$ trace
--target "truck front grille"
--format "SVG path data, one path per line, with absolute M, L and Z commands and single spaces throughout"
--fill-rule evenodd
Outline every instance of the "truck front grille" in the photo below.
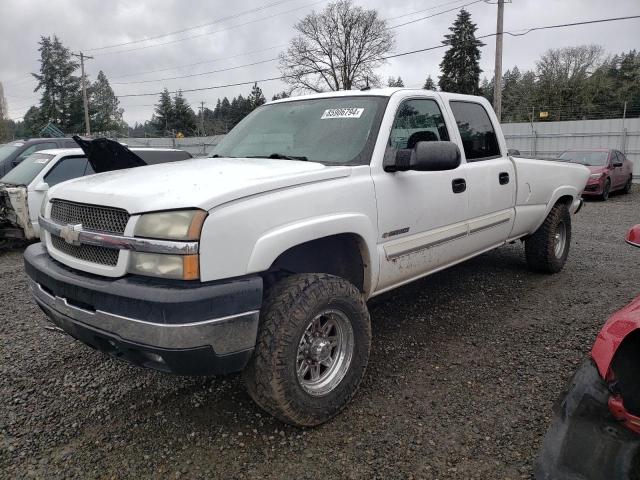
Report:
M 81 260 L 108 266 L 117 266 L 119 255 L 119 250 L 91 245 L 82 244 L 77 246 L 68 243 L 63 239 L 55 235 L 51 235 L 51 241 L 54 248 L 63 253 Z
M 52 200 L 51 217 L 54 221 L 64 224 L 82 224 L 83 229 L 86 230 L 123 235 L 130 216 L 125 210 L 116 208 L 83 204 L 56 199 Z

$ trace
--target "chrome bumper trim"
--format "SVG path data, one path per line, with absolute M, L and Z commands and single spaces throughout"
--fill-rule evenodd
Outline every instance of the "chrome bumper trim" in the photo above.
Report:
M 77 235 L 77 240 L 69 243 L 76 244 L 87 244 L 111 249 L 128 250 L 139 252 L 184 255 L 197 254 L 199 250 L 199 242 L 191 242 L 173 241 L 139 238 L 131 237 L 87 231 L 81 229 L 73 232 Z M 65 238 L 64 231 L 70 227 L 39 216 L 38 220 L 41 228 L 54 235 Z
M 210 345 L 218 356 L 254 348 L 257 334 L 259 310 L 250 311 L 200 322 L 181 324 L 163 324 L 126 317 L 98 310 L 90 311 L 70 304 L 67 299 L 49 294 L 38 283 L 31 280 L 30 285 L 35 299 L 56 324 L 56 316 L 61 316 L 117 336 L 123 340 L 155 347 L 171 349 L 184 349 Z

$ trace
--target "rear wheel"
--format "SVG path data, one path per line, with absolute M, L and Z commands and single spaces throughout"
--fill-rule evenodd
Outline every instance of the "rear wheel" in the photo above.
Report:
M 602 201 L 604 201 L 608 200 L 610 194 L 611 188 L 611 183 L 610 179 L 607 179 L 603 188 L 603 192 L 600 197 Z
M 255 353 L 243 374 L 249 394 L 259 406 L 282 421 L 297 426 L 315 426 L 327 421 L 338 413 L 354 395 L 364 375 L 368 361 L 371 338 L 369 314 L 361 293 L 348 280 L 325 274 L 297 274 L 281 280 L 268 291 L 262 311 Z
M 633 179 L 632 175 L 630 175 L 626 184 L 622 191 L 622 193 L 626 194 L 630 193 L 630 192 L 632 188 Z
M 568 256 L 571 237 L 571 218 L 568 206 L 566 204 L 558 203 L 552 209 L 546 218 L 544 222 L 535 233 L 525 240 L 525 253 L 528 266 L 535 271 L 547 273 L 556 273 L 562 270 Z

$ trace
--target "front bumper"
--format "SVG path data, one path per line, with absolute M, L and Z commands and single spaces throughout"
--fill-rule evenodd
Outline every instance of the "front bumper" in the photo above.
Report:
M 604 182 L 600 179 L 595 180 L 589 180 L 582 193 L 583 196 L 596 195 L 602 195 L 604 188 Z
M 610 391 L 592 361 L 588 360 L 584 362 L 571 379 L 565 391 L 554 407 L 554 415 L 549 429 L 545 437 L 534 468 L 534 475 L 537 480 L 569 480 L 634 479 L 640 472 L 640 438 L 619 424 L 609 410 Z
M 132 276 L 115 279 L 109 279 L 69 269 L 52 259 L 41 244 L 34 244 L 25 251 L 25 266 L 36 302 L 56 326 L 92 347 L 140 366 L 179 374 L 208 375 L 227 373 L 242 370 L 248 361 L 255 345 L 262 294 L 262 279 L 258 276 L 231 281 L 206 283 L 162 280 Z

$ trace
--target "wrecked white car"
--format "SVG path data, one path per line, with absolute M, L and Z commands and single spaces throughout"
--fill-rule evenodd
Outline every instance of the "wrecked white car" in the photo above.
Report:
M 44 150 L 31 155 L 0 179 L 0 248 L 6 248 L 39 238 L 38 216 L 45 195 L 49 188 L 68 180 L 97 173 L 120 169 L 132 162 L 138 166 L 182 160 L 192 157 L 190 153 L 177 149 L 136 148 L 130 149 L 112 140 L 100 139 L 92 141 L 77 139 L 82 148 Z

